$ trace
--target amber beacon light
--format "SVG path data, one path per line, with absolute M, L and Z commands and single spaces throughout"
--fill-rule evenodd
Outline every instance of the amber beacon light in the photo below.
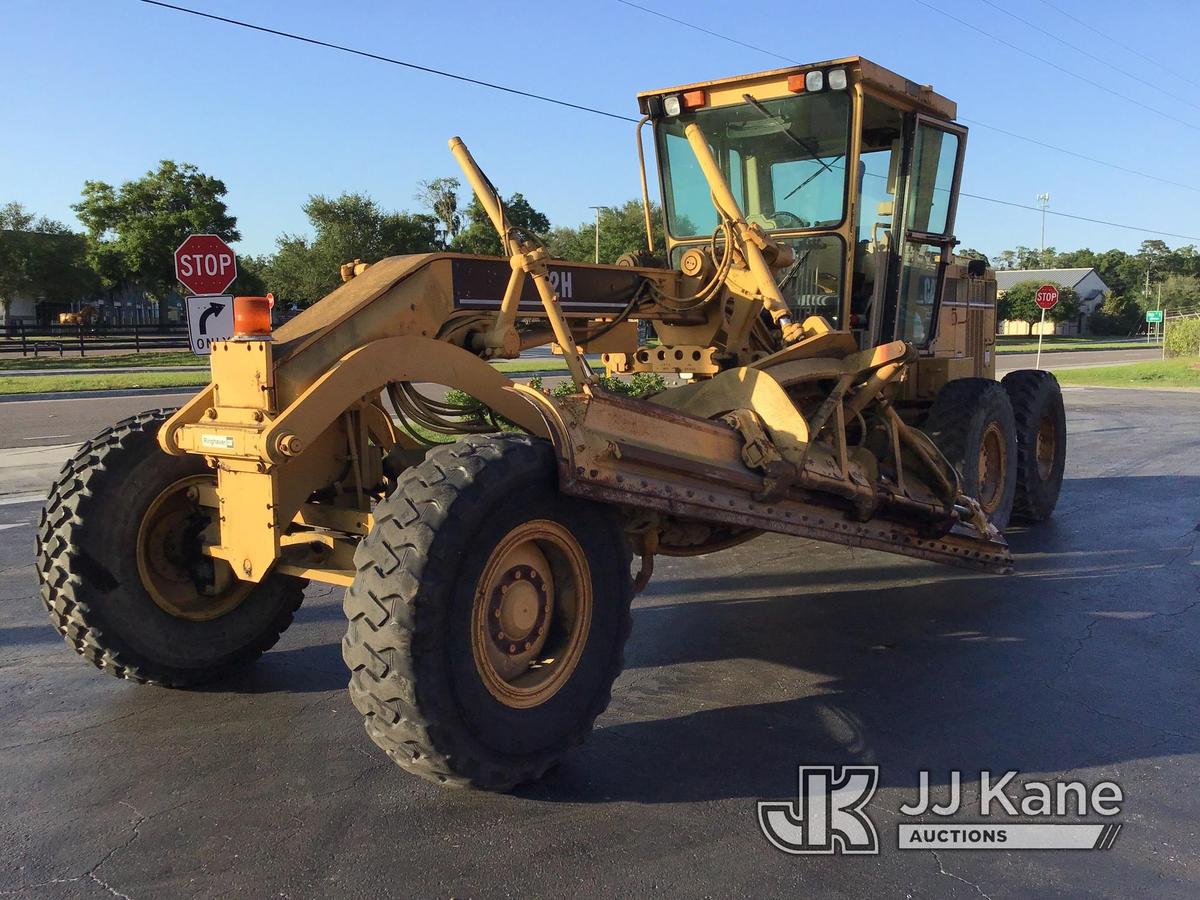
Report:
M 274 303 L 274 297 L 270 294 L 264 297 L 252 296 L 236 296 L 233 302 L 234 318 L 233 339 L 261 339 L 271 336 L 271 309 Z

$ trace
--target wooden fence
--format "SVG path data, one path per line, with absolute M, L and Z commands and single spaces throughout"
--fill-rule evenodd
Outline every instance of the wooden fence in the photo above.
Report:
M 64 355 L 68 353 L 86 356 L 87 352 L 120 351 L 139 353 L 145 350 L 188 349 L 187 329 L 185 325 L 57 325 L 28 324 L 19 322 L 0 326 L 0 353 L 19 353 L 23 356 L 46 354 Z

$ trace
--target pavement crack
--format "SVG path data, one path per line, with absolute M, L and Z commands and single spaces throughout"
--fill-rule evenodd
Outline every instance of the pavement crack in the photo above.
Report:
M 100 877 L 97 873 L 114 855 L 127 849 L 140 837 L 141 826 L 150 818 L 127 801 L 118 801 L 134 813 L 135 819 L 130 827 L 130 834 L 123 842 L 111 848 L 92 866 L 83 874 L 65 878 L 55 878 L 32 884 L 27 884 L 15 889 L 0 890 L 0 896 L 26 894 L 30 889 L 53 885 L 77 883 L 86 879 L 98 885 L 111 895 L 122 900 L 134 900 L 131 896 L 119 890 Z
M 1200 599 L 1198 599 L 1176 611 L 1168 613 L 1158 613 L 1159 616 L 1167 618 L 1180 616 L 1190 611 L 1200 605 Z
M 1046 679 L 1042 679 L 1041 683 L 1048 689 L 1058 694 L 1068 700 L 1079 705 L 1098 716 L 1132 725 L 1170 737 L 1182 738 L 1191 741 L 1200 741 L 1200 736 L 1185 733 L 1164 728 L 1152 724 L 1106 712 L 1078 697 L 1056 686 Z
M 35 746 L 62 740 L 85 732 L 152 711 L 153 707 L 133 711 L 129 713 L 79 728 L 73 731 L 58 734 L 36 741 L 0 746 L 0 751 L 12 750 Z
M 1077 639 L 1077 643 L 1074 649 L 1065 659 L 1063 665 L 1063 672 L 1071 671 L 1070 670 L 1076 657 L 1082 650 L 1085 643 L 1093 637 L 1093 629 L 1100 621 L 1100 617 L 1093 617 L 1091 621 L 1087 624 L 1084 635 Z
M 952 872 L 947 871 L 944 867 L 940 857 L 936 850 L 931 849 L 929 851 L 935 860 L 937 865 L 939 874 L 956 880 L 974 889 L 978 895 L 986 900 L 992 900 L 989 894 L 983 891 L 979 885 Z

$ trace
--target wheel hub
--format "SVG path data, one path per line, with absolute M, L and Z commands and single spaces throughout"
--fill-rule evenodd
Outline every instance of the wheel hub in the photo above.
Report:
M 999 425 L 994 422 L 987 426 L 980 444 L 978 471 L 979 475 L 978 500 L 985 513 L 990 515 L 998 509 L 1003 499 L 1007 462 L 1003 434 Z
M 203 544 L 207 537 L 215 538 L 215 511 L 199 505 L 197 499 L 199 487 L 212 483 L 212 476 L 196 475 L 181 479 L 168 486 L 152 501 L 143 516 L 137 539 L 137 565 L 142 584 L 155 604 L 172 616 L 195 621 L 208 621 L 230 612 L 243 602 L 255 586 L 238 580 L 226 562 L 203 554 Z
M 498 543 L 486 563 L 475 594 L 472 635 L 472 648 L 477 670 L 488 691 L 501 703 L 512 708 L 529 708 L 545 702 L 563 686 L 578 663 L 590 628 L 592 608 L 591 578 L 585 554 L 572 533 L 556 521 L 534 520 L 515 526 Z
M 1044 481 L 1049 481 L 1053 472 L 1057 438 L 1054 418 L 1047 414 L 1040 420 L 1035 443 L 1035 456 L 1039 477 Z
M 547 583 L 539 572 L 531 566 L 514 566 L 503 575 L 493 591 L 489 610 L 494 623 L 494 630 L 490 632 L 496 647 L 509 656 L 532 650 L 535 642 L 544 640 L 551 609 L 551 598 L 548 593 Z

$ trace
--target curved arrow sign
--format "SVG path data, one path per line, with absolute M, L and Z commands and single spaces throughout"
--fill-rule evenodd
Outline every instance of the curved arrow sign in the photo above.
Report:
M 189 344 L 193 352 L 199 355 L 207 355 L 211 353 L 211 346 L 214 341 L 229 340 L 233 335 L 233 296 L 223 295 L 221 296 L 191 296 L 186 298 Z

